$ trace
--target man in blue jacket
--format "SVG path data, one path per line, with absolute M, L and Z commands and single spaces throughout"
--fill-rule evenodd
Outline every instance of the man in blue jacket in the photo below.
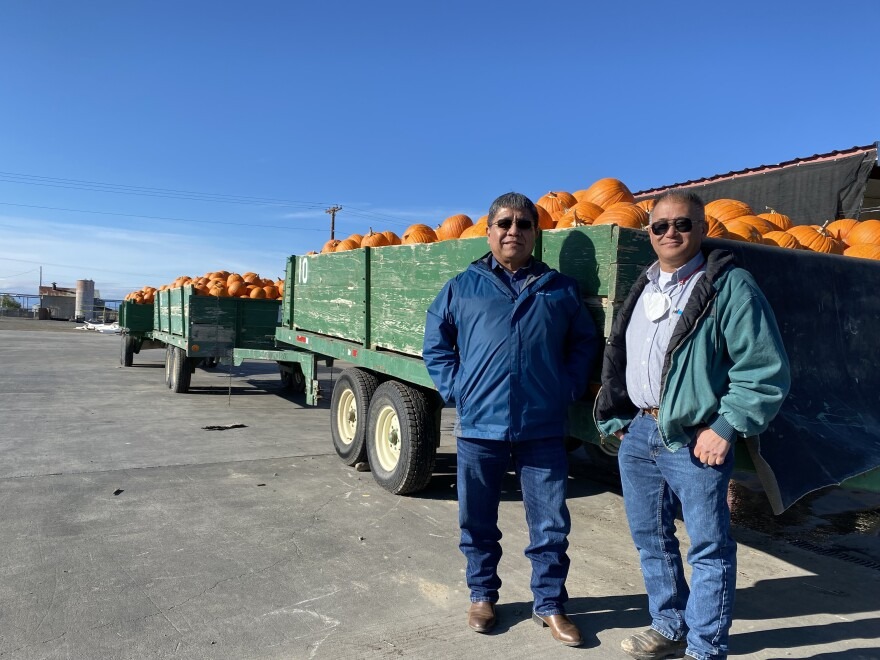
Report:
M 466 577 L 471 599 L 467 625 L 479 633 L 489 632 L 496 622 L 495 609 L 501 581 L 496 570 L 502 554 L 497 523 L 502 481 L 512 459 L 520 483 L 530 538 L 525 554 L 532 563 L 533 620 L 543 627 L 549 626 L 554 639 L 572 647 L 582 644 L 580 632 L 565 614 L 568 534 L 571 522 L 566 502 L 567 458 L 564 441 L 568 406 L 584 392 L 597 345 L 593 321 L 585 310 L 576 282 L 532 257 L 538 222 L 537 208 L 526 196 L 510 192 L 496 199 L 489 209 L 487 235 L 490 252 L 447 283 L 428 309 L 423 354 L 428 371 L 445 401 L 455 401 L 458 418 L 456 426 L 460 548 L 467 560 Z
M 671 191 L 658 198 L 651 214 L 649 237 L 658 260 L 638 278 L 615 319 L 604 354 L 602 385 L 595 408 L 600 433 L 621 438 L 619 460 L 626 515 L 640 559 L 652 620 L 651 628 L 623 640 L 622 649 L 637 660 L 653 660 L 682 656 L 698 660 L 726 658 L 735 591 L 736 545 L 731 535 L 727 493 L 733 466 L 733 446 L 738 437 L 755 436 L 765 430 L 780 408 L 790 386 L 789 364 L 773 313 L 750 273 L 736 266 L 731 252 L 701 249 L 707 228 L 703 203 L 696 194 Z M 675 530 L 675 516 L 680 506 L 690 542 L 691 585 L 687 585 Z

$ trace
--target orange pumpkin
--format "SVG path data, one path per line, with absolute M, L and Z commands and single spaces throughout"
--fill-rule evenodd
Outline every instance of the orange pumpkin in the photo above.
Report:
M 736 218 L 737 221 L 744 222 L 755 227 L 762 236 L 771 231 L 777 231 L 779 228 L 774 224 L 768 220 L 759 216 L 753 215 L 744 215 Z
M 853 219 L 838 219 L 827 224 L 826 230 L 832 237 L 842 241 L 847 242 L 847 237 L 849 233 L 860 221 Z
M 439 225 L 436 231 L 437 237 L 440 241 L 455 239 L 459 237 L 463 231 L 474 224 L 471 218 L 465 214 L 457 214 L 448 217 Z
M 762 213 L 757 216 L 768 221 L 781 231 L 785 231 L 794 225 L 789 217 L 789 216 L 779 213 L 772 209 L 771 209 L 766 213 Z
M 860 221 L 857 225 L 852 228 L 847 235 L 847 242 L 852 246 L 863 244 L 873 244 L 880 245 L 880 220 L 870 219 L 868 220 Z
M 642 208 L 650 214 L 653 209 L 655 203 L 655 199 L 647 199 L 636 202 L 636 205 Z
M 880 260 L 880 244 L 875 244 L 865 243 L 852 246 L 845 249 L 843 253 L 846 256 L 870 259 Z
M 371 227 L 368 234 L 364 236 L 361 246 L 364 247 L 380 247 L 390 245 L 390 241 L 386 235 L 382 233 L 373 232 Z
M 737 218 L 744 215 L 753 215 L 751 208 L 746 204 L 738 200 L 723 198 L 708 203 L 705 207 L 706 213 L 713 216 L 723 223 Z
M 425 224 L 418 223 L 412 225 L 406 229 L 402 236 L 402 243 L 405 244 L 432 243 L 437 241 L 437 236 L 433 229 Z
M 589 201 L 605 209 L 614 203 L 625 202 L 635 204 L 635 199 L 628 187 L 620 180 L 613 178 L 603 178 L 593 183 L 590 187 L 583 191 L 580 191 L 580 197 L 577 192 L 574 195 L 578 201 Z
M 726 238 L 734 240 L 756 243 L 762 243 L 762 237 L 755 227 L 747 223 L 736 220 L 730 220 L 723 224 L 728 234 Z
M 789 249 L 802 249 L 802 246 L 794 236 L 786 231 L 777 230 L 775 231 L 770 231 L 763 235 L 764 242 L 767 244 Z
M 335 252 L 340 252 L 347 251 L 359 248 L 361 246 L 357 241 L 350 238 L 347 238 L 339 243 L 335 248 Z
M 230 296 L 234 296 L 233 297 L 241 295 L 246 289 L 246 284 L 242 280 L 234 281 L 227 286 L 227 290 Z
M 614 224 L 625 227 L 640 229 L 647 226 L 649 218 L 647 211 L 633 203 L 620 202 L 610 206 L 597 218 L 593 221 L 593 225 Z
M 321 250 L 321 253 L 326 253 L 335 252 L 336 248 L 341 241 L 335 239 L 331 239 L 325 243 Z
M 460 239 L 475 238 L 481 238 L 486 239 L 488 226 L 486 220 L 482 220 L 466 229 L 462 233 L 459 237 Z
M 386 230 L 381 233 L 388 239 L 390 245 L 400 245 L 402 241 L 398 235 L 392 231 Z
M 565 213 L 577 203 L 576 197 L 567 192 L 562 191 L 556 192 L 551 191 L 541 197 L 537 200 L 536 205 L 544 208 L 548 211 L 556 223 Z
M 252 299 L 263 299 L 267 298 L 265 290 L 261 287 L 254 287 L 250 292 L 249 297 Z
M 545 230 L 554 229 L 556 222 L 551 213 L 541 206 L 536 206 L 538 213 L 538 228 L 541 230 Z
M 600 216 L 605 211 L 599 206 L 587 200 L 582 202 L 578 202 L 563 215 L 556 223 L 556 228 L 567 228 L 592 224 L 594 220 Z
M 262 288 L 265 293 L 266 298 L 271 299 L 278 299 L 279 295 L 278 289 L 274 285 L 270 286 L 266 286 L 262 287 Z
M 809 225 L 801 225 L 790 228 L 787 232 L 794 236 L 801 244 L 804 248 L 812 251 L 824 253 L 843 254 L 843 244 L 830 236 L 826 230 L 821 227 L 817 228 Z
M 728 233 L 726 227 L 712 215 L 706 214 L 705 219 L 707 226 L 707 232 L 706 236 L 709 238 L 728 238 Z

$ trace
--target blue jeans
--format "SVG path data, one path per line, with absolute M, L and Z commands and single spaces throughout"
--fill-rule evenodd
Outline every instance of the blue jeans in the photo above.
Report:
M 625 507 L 631 534 L 639 554 L 652 620 L 652 628 L 669 639 L 678 640 L 687 637 L 687 652 L 699 660 L 726 658 L 728 651 L 728 639 L 735 593 L 736 563 L 736 544 L 730 533 L 730 513 L 727 501 L 728 486 L 734 463 L 732 448 L 721 466 L 703 466 L 693 455 L 691 445 L 671 453 L 663 444 L 654 418 L 640 413 L 631 424 L 621 444 L 619 459 Z M 691 543 L 688 558 L 692 571 L 690 590 L 685 579 L 679 544 L 675 536 L 675 518 L 679 505 Z
M 559 438 L 514 442 L 457 438 L 457 472 L 460 531 L 460 549 L 467 559 L 466 578 L 472 601 L 498 602 L 501 581 L 496 570 L 502 555 L 500 540 L 502 536 L 497 524 L 503 478 L 512 458 L 521 487 L 530 541 L 524 552 L 532 565 L 531 588 L 534 598 L 534 612 L 543 615 L 562 614 L 568 597 L 565 587 L 570 561 L 566 553 L 571 521 L 565 498 L 568 473 L 568 461 L 563 440 Z

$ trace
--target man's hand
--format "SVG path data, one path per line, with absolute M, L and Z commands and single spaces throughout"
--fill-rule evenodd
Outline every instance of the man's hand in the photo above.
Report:
M 697 432 L 696 441 L 693 450 L 693 454 L 699 461 L 705 465 L 712 466 L 721 465 L 730 449 L 731 443 L 719 435 L 709 427 L 706 427 Z
M 614 430 L 613 434 L 617 439 L 621 441 L 623 440 L 625 435 L 625 431 L 622 429 L 619 430 L 615 431 Z

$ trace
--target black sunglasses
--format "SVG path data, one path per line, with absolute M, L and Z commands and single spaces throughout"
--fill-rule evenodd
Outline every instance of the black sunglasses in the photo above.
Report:
M 494 223 L 492 226 L 496 226 L 503 231 L 509 231 L 513 225 L 513 221 L 509 220 L 501 220 Z M 517 220 L 515 223 L 518 229 L 523 230 L 529 230 L 533 228 L 534 224 L 531 220 Z
M 666 234 L 670 226 L 672 223 L 678 233 L 689 233 L 693 227 L 692 219 L 686 218 L 676 218 L 673 223 L 667 220 L 659 221 L 649 225 L 651 232 L 656 236 L 662 236 Z

